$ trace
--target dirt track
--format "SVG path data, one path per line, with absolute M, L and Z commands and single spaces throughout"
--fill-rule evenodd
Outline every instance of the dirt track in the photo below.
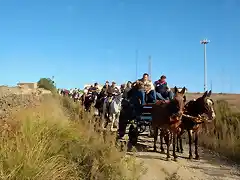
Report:
M 143 161 L 145 168 L 147 168 L 147 173 L 139 180 L 165 180 L 167 174 L 171 174 L 175 173 L 183 180 L 240 180 L 240 166 L 236 165 L 225 158 L 221 158 L 216 154 L 210 152 L 210 151 L 199 148 L 199 151 L 201 160 L 187 160 L 188 154 L 188 145 L 184 143 L 184 154 L 177 153 L 179 157 L 177 162 L 171 160 L 166 162 L 166 154 L 162 154 L 154 152 L 152 152 L 153 148 L 153 140 L 142 136 L 139 141 L 138 151 L 136 155 L 138 161 Z

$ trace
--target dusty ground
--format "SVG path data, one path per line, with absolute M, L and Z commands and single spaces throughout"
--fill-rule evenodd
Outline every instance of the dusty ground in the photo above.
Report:
M 153 152 L 153 140 L 154 139 L 142 136 L 140 139 L 138 150 L 136 154 L 138 161 L 142 161 L 147 169 L 147 173 L 139 180 L 163 180 L 174 173 L 176 173 L 179 178 L 183 180 L 240 180 L 240 166 L 234 163 L 226 158 L 222 157 L 217 154 L 205 149 L 199 147 L 200 160 L 188 160 L 188 144 L 184 144 L 184 153 L 182 154 L 178 153 L 179 157 L 177 162 L 173 161 L 166 161 L 166 154 L 164 154 Z M 212 94 L 212 100 L 226 100 L 230 105 L 234 111 L 240 112 L 240 94 Z M 203 94 L 197 93 L 186 93 L 187 100 L 196 99 Z M 174 180 L 178 178 L 171 178 Z M 166 153 L 166 146 L 165 151 Z
M 166 162 L 166 154 L 164 154 L 153 152 L 153 143 L 152 139 L 142 136 L 140 139 L 140 145 L 138 146 L 136 155 L 138 161 L 143 161 L 146 169 L 147 167 L 147 173 L 139 180 L 164 180 L 169 175 L 176 173 L 179 178 L 183 180 L 240 180 L 240 167 L 229 160 L 207 150 L 199 148 L 200 156 L 200 160 L 187 160 L 188 154 L 188 145 L 185 145 L 184 148 L 185 152 L 182 154 L 178 153 L 179 157 L 177 162 L 171 160 Z M 127 154 L 132 154 L 131 152 Z

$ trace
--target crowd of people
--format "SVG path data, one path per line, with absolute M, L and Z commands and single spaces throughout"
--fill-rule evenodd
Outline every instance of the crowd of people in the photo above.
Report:
M 100 89 L 98 83 L 93 83 L 95 84 L 89 87 L 85 87 L 82 94 L 81 90 L 76 88 L 68 90 L 64 89 L 59 89 L 59 93 L 71 96 L 73 98 L 80 98 L 80 96 L 84 93 L 85 95 L 89 96 L 94 95 L 96 98 L 98 94 L 99 95 L 108 97 L 110 96 L 114 96 L 122 93 L 123 97 L 123 98 L 127 99 L 128 97 L 128 93 L 136 83 L 137 82 L 142 82 L 144 87 L 140 89 L 136 94 L 137 97 L 141 100 L 141 104 L 150 103 L 155 103 L 157 99 L 158 100 L 161 100 L 167 102 L 173 98 L 173 93 L 167 84 L 165 75 L 162 75 L 159 80 L 155 81 L 154 83 L 150 80 L 149 79 L 149 75 L 146 73 L 144 73 L 142 78 L 137 80 L 134 84 L 130 81 L 129 80 L 126 84 L 122 84 L 120 88 L 116 87 L 116 82 L 109 83 L 109 81 L 106 81 L 103 87 Z
M 138 90 L 140 91 L 135 92 L 134 96 L 139 99 L 140 99 L 140 104 L 143 105 L 147 103 L 154 103 L 158 100 L 160 100 L 166 102 L 170 101 L 173 97 L 173 93 L 167 84 L 165 75 L 162 75 L 159 80 L 155 81 L 154 83 L 149 79 L 149 75 L 146 73 L 144 73 L 142 78 L 137 80 L 134 84 L 130 81 L 129 81 L 125 84 L 121 85 L 120 89 L 116 86 L 116 82 L 112 82 L 110 86 L 109 81 L 106 81 L 105 84 L 101 90 L 100 91 L 99 85 L 98 83 L 94 83 L 94 85 L 89 88 L 84 89 L 84 92 L 86 96 L 93 96 L 97 99 L 98 96 L 103 97 L 110 97 L 118 95 L 122 93 L 122 97 L 125 99 L 129 99 L 128 93 L 136 83 L 137 82 L 141 82 L 144 86 Z

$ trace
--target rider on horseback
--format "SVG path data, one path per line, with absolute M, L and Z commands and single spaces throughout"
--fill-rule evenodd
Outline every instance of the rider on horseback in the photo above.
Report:
M 119 90 L 117 86 L 116 88 L 116 83 L 113 81 L 111 86 L 109 87 L 107 91 L 108 97 L 110 97 L 121 94 L 120 90 Z
M 99 92 L 99 90 L 98 83 L 94 83 L 94 86 L 90 87 L 88 90 L 88 95 L 86 96 L 92 96 L 94 101 L 95 101 Z
M 173 95 L 174 96 L 172 91 L 171 90 L 168 86 L 166 80 L 166 76 L 164 75 L 163 74 L 157 82 L 156 80 L 154 84 L 156 92 L 156 96 L 158 100 L 163 100 L 164 102 L 168 102 L 168 101 L 173 99 Z
M 105 84 L 102 89 L 100 93 L 101 97 L 103 97 L 107 96 L 107 92 L 110 86 L 109 85 L 109 81 L 106 81 Z
M 132 82 L 130 81 L 128 81 L 126 87 L 123 91 L 123 98 L 125 99 L 129 99 L 128 94 L 129 90 L 130 91 L 132 87 Z

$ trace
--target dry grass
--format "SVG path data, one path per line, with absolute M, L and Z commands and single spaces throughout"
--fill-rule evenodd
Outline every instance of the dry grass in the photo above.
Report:
M 215 104 L 216 116 L 217 114 L 216 118 L 212 123 L 208 125 L 206 130 L 204 130 L 201 134 L 201 144 L 206 147 L 222 154 L 236 161 L 240 161 L 240 113 L 232 110 L 231 105 L 225 100 L 217 100 Z
M 68 99 L 63 98 L 53 98 L 48 96 L 48 98 L 45 98 L 39 106 L 28 108 L 15 113 L 12 119 L 9 119 L 0 129 L 1 134 L 0 143 L 0 179 L 7 180 L 11 179 L 16 180 L 26 179 L 43 180 L 79 179 L 100 180 L 133 180 L 138 179 L 142 166 L 136 163 L 134 157 L 125 157 L 123 153 L 119 152 L 115 145 L 110 141 L 116 137 L 108 134 L 105 140 L 99 133 L 95 132 L 93 127 L 87 123 L 86 117 L 82 112 L 79 106 Z
M 207 130 L 203 130 L 200 137 L 201 143 L 203 146 L 213 150 L 222 154 L 236 161 L 240 161 L 240 94 L 231 94 L 215 93 L 210 96 L 215 102 L 215 108 L 217 116 L 213 123 L 207 125 Z M 203 95 L 200 93 L 187 93 L 187 100 L 196 99 Z

